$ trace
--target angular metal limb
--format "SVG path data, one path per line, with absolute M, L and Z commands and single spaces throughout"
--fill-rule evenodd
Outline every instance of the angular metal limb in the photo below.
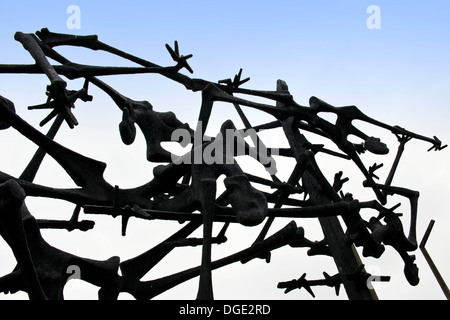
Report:
M 293 220 L 283 228 L 266 239 L 248 248 L 226 257 L 212 262 L 211 267 L 212 270 L 217 269 L 236 262 L 242 261 L 247 262 L 270 251 L 284 246 L 293 241 L 296 241 L 303 236 L 302 228 L 297 226 Z M 150 299 L 182 283 L 200 275 L 201 270 L 201 266 L 191 268 L 159 279 L 130 284 L 126 282 L 123 282 L 122 292 L 128 292 L 138 300 Z
M 201 225 L 201 221 L 192 221 L 187 224 L 184 227 L 161 243 L 149 250 L 131 259 L 121 262 L 120 267 L 123 277 L 129 279 L 131 282 L 139 280 L 150 270 L 168 254 L 174 249 L 173 246 L 168 246 L 164 244 L 181 239 L 184 239 L 197 229 Z
M 31 182 L 33 181 L 42 162 L 46 154 L 44 150 L 40 148 L 38 149 L 33 157 L 19 178 L 20 179 Z M 54 139 L 55 136 L 64 120 L 62 115 L 58 115 L 55 120 L 51 127 L 46 136 L 51 139 Z
M 434 263 L 425 246 L 428 240 L 430 234 L 435 222 L 434 220 L 431 220 L 429 224 L 422 240 L 419 246 L 419 247 L 423 254 L 432 271 L 438 282 L 443 292 L 447 299 L 448 300 L 450 300 L 450 291 L 439 271 Z
M 203 222 L 203 238 L 202 251 L 201 268 L 199 282 L 199 287 L 197 295 L 197 300 L 212 300 L 214 296 L 213 294 L 211 257 L 212 239 L 212 231 L 214 219 L 214 205 L 216 193 L 216 183 L 215 179 L 204 179 L 201 183 L 201 190 L 198 190 L 199 194 L 200 202 L 202 208 Z
M 2 236 L 7 242 L 12 249 L 18 263 L 28 295 L 33 300 L 46 300 L 46 296 L 42 288 L 37 274 L 34 265 L 30 252 L 25 230 L 22 221 L 22 212 L 24 205 L 25 193 L 16 182 L 11 180 L 4 183 L 0 184 L 0 232 Z
M 24 286 L 17 282 L 20 278 L 15 277 L 15 282 L 9 282 L 14 290 L 22 290 L 28 293 L 31 299 L 63 299 L 63 289 L 69 275 L 68 268 L 72 266 L 78 269 L 80 279 L 84 280 L 100 287 L 104 291 L 117 284 L 117 271 L 119 264 L 119 257 L 113 257 L 105 261 L 99 261 L 82 258 L 70 254 L 50 246 L 41 236 L 37 221 L 29 212 L 24 203 L 25 193 L 15 181 L 8 181 L 0 186 L 3 197 L 1 201 L 2 209 L 0 228 L 2 235 L 12 247 L 19 265 L 20 273 Z
M 352 251 L 345 243 L 345 235 L 336 217 L 318 218 L 322 227 L 326 241 L 332 254 L 340 274 L 349 299 L 366 299 L 370 300 L 372 298 L 368 289 L 366 290 L 362 284 L 349 280 L 346 275 L 356 272 L 358 265 Z M 329 203 L 333 200 L 330 195 L 318 192 L 321 188 L 321 184 L 317 180 L 308 170 L 303 174 L 303 186 L 310 196 L 312 203 L 316 205 Z M 301 145 L 306 139 L 299 134 L 298 130 L 293 130 L 292 124 L 282 122 L 283 128 L 296 158 L 299 158 L 303 151 Z M 287 90 L 287 84 L 283 81 L 279 80 L 277 83 L 277 89 L 282 90 Z M 280 104 L 278 108 L 282 109 L 284 105 Z
M 391 194 L 397 194 L 408 198 L 410 202 L 410 209 L 411 215 L 409 232 L 407 240 L 404 245 L 406 251 L 411 251 L 416 250 L 418 246 L 416 232 L 417 219 L 418 209 L 418 201 L 420 194 L 418 191 L 416 191 L 400 187 L 391 186 L 387 185 L 379 184 L 369 181 L 364 181 L 363 185 L 368 187 L 375 186 L 380 189 Z

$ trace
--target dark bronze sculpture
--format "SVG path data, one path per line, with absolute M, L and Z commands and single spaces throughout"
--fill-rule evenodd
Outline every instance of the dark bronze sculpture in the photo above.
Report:
M 198 299 L 213 299 L 212 270 L 240 261 L 244 263 L 256 258 L 270 260 L 272 251 L 283 246 L 309 247 L 308 255 L 326 255 L 333 258 L 339 272 L 333 277 L 324 272 L 324 279 L 307 281 L 304 273 L 298 280 L 282 281 L 277 286 L 288 291 L 303 287 L 314 296 L 312 286 L 323 285 L 335 288 L 337 295 L 342 284 L 350 299 L 373 299 L 366 283 L 370 276 L 355 255 L 354 246 L 362 247 L 363 257 L 380 258 L 388 244 L 398 251 L 405 264 L 404 273 L 410 285 L 417 285 L 419 280 L 415 257 L 409 253 L 417 249 L 416 228 L 418 192 L 391 185 L 406 143 L 413 138 L 430 143 L 435 151 L 445 148 L 437 137 L 429 138 L 370 118 L 354 106 L 335 107 L 315 97 L 310 98 L 309 107 L 296 104 L 285 81 L 279 80 L 274 92 L 240 88 L 250 78 L 242 79 L 242 69 L 234 78 L 213 82 L 189 77 L 180 72 L 184 68 L 194 73 L 187 61 L 193 55 L 181 56 L 177 41 L 173 47 L 165 46 L 177 65 L 162 67 L 104 44 L 95 36 L 77 36 L 55 33 L 43 28 L 35 34 L 16 33 L 15 37 L 31 55 L 36 63 L 32 65 L 0 65 L 0 73 L 44 73 L 50 81 L 47 91 L 48 102 L 28 108 L 51 110 L 39 125 L 54 121 L 46 136 L 18 116 L 12 101 L 0 95 L 0 130 L 15 129 L 38 146 L 38 150 L 19 178 L 0 172 L 0 234 L 12 249 L 18 265 L 11 273 L 0 278 L 0 292 L 26 291 L 31 299 L 63 299 L 63 289 L 70 274 L 66 271 L 71 266 L 79 266 L 81 279 L 99 286 L 99 299 L 117 299 L 120 292 L 127 292 L 137 299 L 149 299 L 194 277 L 199 277 Z M 90 102 L 89 85 L 95 85 L 109 95 L 123 114 L 119 127 L 121 139 L 126 145 L 134 143 L 137 125 L 145 137 L 148 161 L 161 164 L 153 170 L 153 179 L 144 185 L 129 189 L 122 189 L 107 182 L 103 176 L 106 164 L 79 154 L 53 140 L 63 122 L 73 129 L 79 123 L 72 110 L 77 100 Z M 150 220 L 171 220 L 183 223 L 182 228 L 160 244 L 131 259 L 122 261 L 117 256 L 101 262 L 82 258 L 55 248 L 42 238 L 40 228 L 52 228 L 93 232 L 94 221 L 78 219 L 83 208 L 84 214 L 101 214 L 122 217 L 122 235 L 126 235 L 127 222 L 131 218 Z M 201 93 L 202 99 L 197 128 L 193 129 L 170 112 L 157 112 L 148 101 L 134 101 L 120 93 L 98 78 L 105 75 L 148 73 L 161 75 L 183 85 L 188 90 Z M 324 153 L 353 162 L 365 177 L 364 186 L 373 190 L 376 199 L 361 202 L 341 190 L 347 180 L 340 171 L 330 183 L 314 160 L 317 153 Z M 390 151 L 380 139 L 366 135 L 353 124 L 356 119 L 389 131 L 398 137 L 399 145 L 397 155 L 385 183 L 376 183 L 375 171 L 382 165 L 365 166 L 359 155 L 368 151 L 382 156 Z M 202 245 L 202 254 L 200 266 L 148 281 L 141 281 L 142 277 L 174 249 L 187 245 Z M 81 65 L 70 61 L 55 50 L 56 46 L 77 46 L 111 53 L 136 63 L 141 67 L 108 67 Z M 226 230 L 232 222 L 251 227 L 263 225 L 260 235 L 248 248 L 216 261 L 211 258 L 212 245 L 226 242 Z M 64 200 L 76 206 L 71 221 L 35 219 L 24 203 L 25 197 L 44 197 Z M 59 189 L 32 183 L 46 153 L 54 158 L 79 188 Z M 214 103 L 219 101 L 235 107 L 245 127 L 238 131 L 232 121 L 225 121 L 216 137 L 206 137 L 205 133 Z M 324 240 L 312 241 L 305 238 L 303 229 L 293 221 L 280 230 L 267 237 L 274 220 L 284 218 L 318 218 L 324 234 Z M 408 237 L 404 234 L 401 219 L 395 211 L 398 207 L 386 208 L 387 197 L 402 196 L 409 199 L 411 216 Z M 270 175 L 271 180 L 246 173 L 233 158 L 242 154 L 256 158 Z M 258 132 L 281 127 L 289 144 L 289 148 L 266 148 Z M 276 175 L 275 156 L 294 158 L 296 164 L 287 182 L 282 182 Z M 253 127 L 244 113 L 242 106 L 270 114 L 274 121 Z M 161 142 L 174 141 L 175 136 L 181 144 L 193 143 L 191 151 L 181 157 L 176 157 L 161 146 Z M 338 148 L 340 153 L 309 142 L 302 131 L 325 137 Z M 84 87 L 77 91 L 67 90 L 67 83 L 61 76 L 71 79 L 85 78 Z M 274 106 L 237 97 L 236 94 L 265 98 L 274 101 Z M 217 178 L 225 174 L 225 191 L 219 194 Z M 333 124 L 321 117 L 320 113 L 332 113 L 338 118 Z M 364 220 L 361 212 L 368 209 L 378 212 L 376 216 Z M 225 224 L 217 236 L 213 236 L 213 225 L 216 221 Z M 203 227 L 203 239 L 188 238 L 199 227 Z M 349 134 L 362 139 L 360 144 L 349 142 Z M 269 193 L 258 189 L 258 185 L 270 186 L 274 191 Z M 246 135 L 252 138 L 254 146 L 250 146 L 245 139 Z M 338 220 L 339 215 L 345 223 L 345 232 Z M 303 193 L 303 201 L 291 196 Z M 50 65 L 49 57 L 61 65 Z M 210 159 L 201 156 L 207 153 Z

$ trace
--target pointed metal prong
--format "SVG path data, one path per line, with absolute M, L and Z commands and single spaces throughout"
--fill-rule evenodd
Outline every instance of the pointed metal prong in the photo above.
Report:
M 174 47 L 176 55 L 180 56 L 179 55 L 179 48 L 178 41 L 175 40 L 174 43 Z
M 57 109 L 53 109 L 49 114 L 48 116 L 47 116 L 41 121 L 39 125 L 42 127 L 44 126 L 52 119 L 59 114 L 58 113 L 56 110 Z
M 30 106 L 29 105 L 28 110 L 32 110 L 47 109 L 54 109 L 56 105 L 55 101 L 49 101 L 51 102 L 46 101 L 48 102 L 42 104 Z

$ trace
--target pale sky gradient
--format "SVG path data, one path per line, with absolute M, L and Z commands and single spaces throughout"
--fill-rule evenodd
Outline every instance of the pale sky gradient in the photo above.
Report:
M 0 63 L 33 64 L 32 58 L 14 38 L 15 31 L 31 33 L 45 27 L 55 32 L 85 35 L 98 34 L 100 41 L 161 65 L 173 65 L 164 45 L 179 41 L 181 53 L 195 55 L 189 61 L 194 71 L 192 77 L 215 81 L 232 77 L 243 67 L 243 77 L 252 78 L 244 87 L 274 91 L 277 79 L 284 79 L 298 104 L 307 105 L 310 97 L 315 96 L 336 106 L 355 105 L 374 118 L 431 137 L 435 135 L 445 143 L 449 143 L 450 95 L 450 3 L 446 1 L 367 1 L 363 0 L 319 1 L 282 0 L 278 1 L 75 1 L 11 1 L 3 5 L 0 20 Z M 78 103 L 74 112 L 80 123 L 73 131 L 64 126 L 55 140 L 85 155 L 108 164 L 105 174 L 107 181 L 125 188 L 139 185 L 152 178 L 151 165 L 145 159 L 145 145 L 141 135 L 131 147 L 121 144 L 117 128 L 121 118 L 121 112 L 103 92 L 92 86 L 93 103 Z M 450 246 L 447 239 L 450 222 L 448 198 L 450 151 L 428 152 L 429 144 L 421 141 L 410 141 L 393 184 L 420 191 L 418 227 L 419 242 L 431 218 L 437 221 L 427 247 L 445 281 L 450 282 Z M 271 264 L 257 259 L 245 265 L 238 263 L 213 272 L 215 295 L 217 299 L 311 299 L 306 291 L 298 290 L 285 295 L 276 286 L 278 282 L 299 278 L 306 271 L 308 279 L 320 279 L 324 270 L 331 275 L 337 272 L 331 258 L 306 256 L 306 250 L 288 248 L 274 252 Z M 82 215 L 84 219 L 96 219 L 96 227 L 89 233 L 44 230 L 43 234 L 51 244 L 78 255 L 98 259 L 119 255 L 124 260 L 143 252 L 179 228 L 176 224 L 130 220 L 126 238 L 120 237 L 120 219 Z M 103 80 L 134 100 L 149 100 L 157 111 L 174 111 L 180 120 L 195 126 L 202 96 L 157 75 L 110 76 Z M 421 279 L 419 286 L 411 287 L 403 277 L 403 262 L 390 246 L 380 259 L 362 259 L 370 273 L 392 276 L 391 282 L 374 285 L 380 299 L 445 299 L 420 250 L 415 251 Z M 46 114 L 25 108 L 45 101 L 44 91 L 48 81 L 44 75 L 4 75 L 0 76 L 1 95 L 13 101 L 18 114 L 36 127 Z M 9 149 L 0 156 L 0 170 L 18 177 L 35 151 L 36 147 L 11 129 L 0 133 L 0 143 Z M 200 248 L 178 250 L 147 276 L 149 280 L 200 263 Z M 328 177 L 345 167 L 344 175 L 354 177 L 343 190 L 362 196 L 361 200 L 371 200 L 373 196 L 361 189 L 362 176 L 351 165 L 339 163 L 326 155 L 317 158 Z M 104 53 L 66 47 L 56 49 L 73 62 L 101 65 L 133 65 L 128 62 Z M 212 249 L 216 258 L 249 246 L 261 229 L 236 227 L 229 230 L 229 243 Z M 27 199 L 27 204 L 35 217 L 69 218 L 74 207 L 60 201 Z M 73 186 L 72 182 L 51 158 L 47 157 L 35 183 L 58 187 Z M 370 134 L 384 139 L 392 150 L 387 158 L 363 156 L 366 165 L 382 162 L 386 165 L 379 172 L 385 179 L 398 146 L 394 136 L 375 127 L 363 126 Z M 66 298 L 96 298 L 98 288 L 73 280 L 66 287 Z M 195 299 L 198 281 L 195 279 L 158 297 L 162 299 Z M 214 134 L 224 120 L 238 118 L 227 104 L 220 104 L 214 109 L 208 133 Z M 4 240 L 0 244 L 0 276 L 9 273 L 16 263 Z M 81 29 L 69 30 L 66 24 L 68 5 L 78 5 L 81 11 Z M 367 7 L 377 5 L 381 11 L 381 30 L 367 29 Z M 315 221 L 298 220 L 297 224 L 304 227 L 308 239 L 321 240 Z M 317 299 L 335 299 L 334 289 L 313 287 Z M 271 120 L 268 116 L 248 109 L 251 122 L 256 124 Z M 410 227 L 407 218 L 409 207 L 406 201 L 401 207 L 405 215 L 404 228 Z M 68 89 L 80 89 L 83 81 L 69 81 Z M 281 177 L 288 178 L 290 167 L 279 166 Z M 280 143 L 278 134 L 265 137 L 273 145 Z M 26 294 L 11 296 L 0 295 L 0 299 L 27 298 Z M 339 299 L 347 299 L 342 287 Z

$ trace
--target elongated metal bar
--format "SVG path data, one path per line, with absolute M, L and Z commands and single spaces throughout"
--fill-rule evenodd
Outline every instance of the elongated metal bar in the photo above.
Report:
M 19 178 L 20 179 L 25 180 L 29 182 L 33 182 L 39 168 L 47 152 L 43 149 L 39 147 L 35 154 Z M 55 139 L 54 138 L 64 120 L 64 117 L 60 114 L 59 114 L 52 125 L 46 136 L 51 139 Z
M 432 220 L 431 220 L 419 247 L 431 269 L 441 288 L 443 292 L 447 299 L 448 300 L 450 300 L 450 293 L 449 289 L 437 268 L 428 252 L 425 247 L 432 229 L 436 221 Z
M 348 276 L 357 272 L 359 265 L 350 247 L 347 243 L 345 235 L 339 222 L 336 216 L 331 217 L 320 217 L 319 219 L 326 241 L 329 246 L 331 252 L 340 275 L 349 300 L 372 300 L 373 298 L 368 287 L 354 279 L 349 278 Z M 324 204 L 330 204 L 332 201 L 331 196 L 319 191 L 323 189 L 322 187 L 310 170 L 306 170 L 303 176 L 303 186 L 310 196 L 312 203 L 317 205 Z M 304 151 L 302 145 L 307 142 L 305 137 L 301 135 L 297 128 L 292 127 L 293 122 L 287 121 L 280 121 L 297 160 Z M 277 90 L 287 90 L 287 84 L 283 81 L 279 80 L 277 83 Z M 284 104 L 278 103 L 277 107 L 282 109 Z

